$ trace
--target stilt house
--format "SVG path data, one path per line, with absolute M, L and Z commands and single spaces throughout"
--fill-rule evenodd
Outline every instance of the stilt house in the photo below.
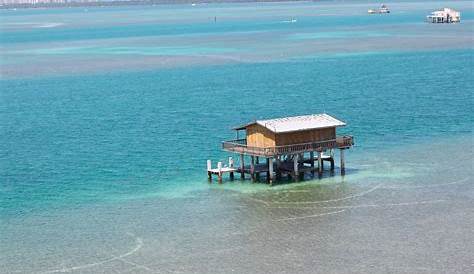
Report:
M 254 180 L 255 173 L 266 172 L 268 180 L 272 183 L 275 170 L 277 177 L 284 173 L 291 176 L 297 180 L 306 171 L 314 172 L 314 161 L 318 161 L 318 171 L 321 175 L 323 160 L 331 161 L 331 169 L 334 169 L 333 149 L 339 149 L 341 153 L 341 172 L 344 172 L 344 158 L 343 151 L 353 146 L 353 136 L 338 136 L 335 128 L 345 126 L 344 122 L 324 113 L 309 115 L 262 120 L 258 120 L 235 128 L 238 137 L 234 140 L 226 141 L 222 143 L 223 150 L 240 154 L 240 168 L 236 168 L 235 172 L 240 172 L 243 179 L 245 173 L 250 173 Z M 244 155 L 250 156 L 251 162 L 248 168 L 244 165 Z M 266 164 L 260 166 L 258 158 L 266 158 Z M 327 150 L 331 151 L 330 155 L 322 155 Z M 246 136 L 241 138 L 243 130 Z M 307 154 L 309 154 L 309 158 L 305 158 Z M 313 156 L 316 151 L 317 157 Z

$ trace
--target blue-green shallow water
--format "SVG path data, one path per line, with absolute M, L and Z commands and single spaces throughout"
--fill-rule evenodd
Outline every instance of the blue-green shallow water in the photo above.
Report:
M 174 6 L 2 11 L 0 103 L 0 272 L 11 273 L 231 273 L 471 273 L 472 263 L 473 200 L 473 84 L 472 5 L 469 1 L 437 2 L 405 2 L 388 3 L 394 12 L 389 16 L 367 16 L 366 9 L 379 3 L 353 2 L 200 5 Z M 249 120 L 327 111 L 349 123 L 340 132 L 355 135 L 356 146 L 347 153 L 347 176 L 324 174 L 324 178 L 272 187 L 240 181 L 208 185 L 205 172 L 206 159 L 223 160 L 229 155 L 220 151 L 220 141 L 235 137 L 230 128 Z M 462 11 L 463 23 L 454 25 L 432 25 L 421 22 L 428 11 L 448 4 Z M 219 14 L 217 23 L 213 23 L 213 13 Z
M 34 208 L 129 197 L 150 192 L 161 193 L 202 186 L 205 181 L 203 170 L 206 159 L 224 159 L 225 154 L 219 151 L 220 141 L 234 137 L 230 127 L 255 118 L 275 117 L 308 113 L 328 112 L 347 121 L 349 126 L 340 131 L 355 135 L 359 153 L 425 141 L 433 137 L 447 137 L 472 133 L 473 124 L 472 101 L 473 80 L 472 63 L 472 50 L 426 52 L 411 54 L 379 54 L 333 58 L 319 58 L 280 63 L 216 66 L 149 71 L 115 73 L 41 79 L 4 80 L 3 85 L 1 110 L 2 140 L 0 147 L 2 153 L 2 210 L 13 214 Z
M 405 24 L 410 23 L 419 23 L 420 19 L 426 15 L 426 11 L 419 11 L 386 18 L 378 16 L 366 16 L 356 15 L 336 17 L 324 16 L 306 17 L 300 18 L 297 24 L 289 24 L 286 20 L 293 19 L 281 15 L 268 18 L 246 21 L 235 19 L 217 23 L 207 18 L 199 22 L 186 21 L 175 24 L 162 24 L 138 23 L 130 25 L 111 26 L 77 27 L 73 33 L 66 27 L 51 30 L 45 27 L 27 31 L 15 32 L 4 32 L 0 38 L 1 43 L 68 41 L 72 40 L 121 38 L 126 37 L 130 38 L 137 37 L 165 35 L 196 35 L 234 32 L 238 29 L 241 32 L 248 32 L 255 31 L 264 32 L 280 30 L 290 31 L 312 29 L 323 29 L 329 27 L 345 25 L 350 22 L 350 25 L 355 27 L 360 26 L 387 24 L 395 24 L 401 21 Z M 472 12 L 467 12 L 462 19 L 471 20 L 474 18 Z M 221 12 L 217 12 L 215 16 L 220 16 Z M 37 24 L 35 21 L 30 24 Z

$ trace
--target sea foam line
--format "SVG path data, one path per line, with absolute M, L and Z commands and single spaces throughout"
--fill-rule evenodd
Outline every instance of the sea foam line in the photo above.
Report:
M 309 201 L 293 202 L 289 201 L 285 202 L 280 201 L 270 202 L 254 198 L 248 198 L 250 199 L 261 203 L 267 206 L 269 206 L 272 204 L 314 204 L 327 203 L 334 202 L 351 199 L 363 196 L 368 194 L 376 190 L 381 187 L 382 184 L 379 184 L 374 187 L 366 191 L 365 191 L 352 195 L 336 199 L 325 200 L 321 201 Z
M 279 219 L 274 220 L 272 220 L 276 222 L 281 221 L 295 220 L 299 219 L 314 218 L 323 216 L 336 214 L 341 213 L 347 210 L 344 209 L 342 210 L 336 211 L 324 213 L 312 215 L 300 216 L 295 217 L 291 217 Z
M 134 248 L 127 252 L 123 254 L 116 256 L 114 256 L 108 259 L 102 261 L 76 266 L 64 268 L 53 270 L 41 272 L 39 273 L 61 273 L 88 268 L 104 264 L 113 261 L 122 259 L 133 254 L 143 247 L 143 242 L 141 238 L 137 237 L 136 238 L 134 234 L 130 233 L 126 233 L 132 237 L 135 237 L 136 244 Z
M 393 186 L 395 185 L 389 186 L 384 186 L 380 188 L 387 189 L 418 189 L 429 188 L 440 187 L 450 185 L 458 184 L 463 183 L 469 180 L 470 178 L 471 177 L 466 177 L 466 178 L 447 183 L 438 184 L 434 185 L 424 185 L 406 186 Z
M 359 205 L 337 206 L 319 206 L 303 207 L 281 206 L 270 207 L 268 208 L 281 209 L 322 209 L 320 208 L 329 209 L 350 209 L 363 208 L 384 207 L 406 206 L 429 204 L 430 204 L 446 202 L 446 200 L 429 200 L 427 201 L 420 201 L 408 202 L 400 203 L 378 204 L 365 204 Z

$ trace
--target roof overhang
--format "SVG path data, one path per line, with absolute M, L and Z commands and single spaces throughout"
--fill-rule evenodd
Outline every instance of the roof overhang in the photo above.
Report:
M 233 128 L 235 130 L 243 130 L 252 125 L 257 124 L 269 130 L 274 133 L 284 133 L 304 131 L 319 129 L 332 128 L 338 127 L 347 125 L 346 123 L 336 118 L 325 113 L 321 114 L 317 114 L 289 117 L 264 120 L 257 120 L 253 122 Z

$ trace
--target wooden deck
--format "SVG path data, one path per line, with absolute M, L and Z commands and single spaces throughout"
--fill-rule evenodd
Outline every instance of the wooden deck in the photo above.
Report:
M 253 163 L 241 166 L 237 168 L 233 166 L 234 162 L 231 156 L 229 159 L 229 166 L 222 166 L 222 162 L 217 162 L 217 168 L 212 168 L 210 160 L 208 163 L 208 178 L 211 183 L 212 181 L 212 175 L 217 175 L 219 183 L 222 183 L 223 177 L 227 172 L 230 176 L 230 180 L 234 180 L 234 173 L 239 173 L 241 179 L 245 179 L 245 175 L 248 174 L 252 182 L 260 181 L 261 178 L 265 178 L 265 181 L 272 184 L 274 175 L 276 175 L 276 180 L 279 180 L 284 177 L 298 181 L 303 178 L 305 173 L 311 173 L 313 177 L 317 173 L 320 177 L 324 169 L 324 161 L 329 162 L 331 171 L 335 170 L 334 157 L 330 155 L 321 154 L 321 160 L 320 164 L 317 156 L 311 157 L 312 153 L 311 152 L 310 157 L 298 159 L 293 159 L 289 158 L 282 161 L 280 159 L 274 162 L 260 163 Z M 257 159 L 258 162 L 258 156 L 253 159 Z M 295 164 L 295 160 L 298 162 Z
M 239 170 L 238 168 L 228 167 L 224 167 L 219 170 L 218 168 L 214 168 L 207 171 L 211 172 L 213 174 L 219 174 L 219 172 L 224 173 L 234 172 L 238 172 Z
M 337 148 L 342 149 L 351 147 L 353 144 L 353 136 L 341 136 L 334 139 L 317 142 L 297 144 L 291 145 L 282 146 L 266 147 L 257 147 L 247 146 L 246 139 L 241 139 L 226 141 L 222 142 L 222 149 L 226 151 L 231 152 L 253 156 L 272 157 L 289 154 L 302 153 L 314 151 L 325 151 L 329 149 Z

